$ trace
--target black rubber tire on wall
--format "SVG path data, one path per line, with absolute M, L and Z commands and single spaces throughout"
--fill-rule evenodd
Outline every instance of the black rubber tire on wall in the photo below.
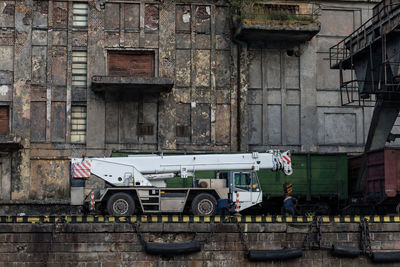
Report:
M 107 211 L 109 215 L 120 216 L 130 215 L 134 214 L 135 210 L 135 203 L 133 199 L 129 194 L 125 193 L 115 193 L 108 199 L 107 204 Z M 118 211 L 118 207 L 115 205 L 119 205 L 117 204 L 122 205 L 122 207 L 121 211 Z
M 201 249 L 201 245 L 199 241 L 194 240 L 194 241 L 189 242 L 177 243 L 163 243 L 147 242 L 145 247 L 145 251 L 149 254 L 156 255 L 164 255 L 168 256 L 173 255 L 179 255 L 197 252 L 202 250 Z
M 191 210 L 194 215 L 199 215 L 210 216 L 215 215 L 216 212 L 217 202 L 216 198 L 210 194 L 206 193 L 202 193 L 196 196 L 195 196 L 191 204 Z M 202 211 L 201 207 L 202 203 L 204 205 L 210 205 L 209 210 L 210 211 L 206 213 Z

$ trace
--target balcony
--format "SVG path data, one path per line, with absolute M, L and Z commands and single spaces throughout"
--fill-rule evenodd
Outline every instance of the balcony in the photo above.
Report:
M 12 134 L 8 134 L 4 135 L 0 135 L 0 152 L 6 152 L 15 151 L 19 149 L 23 148 L 22 142 L 22 138 L 20 136 L 16 136 Z
M 256 2 L 248 0 L 231 0 L 231 9 L 233 13 L 235 28 L 235 38 L 246 42 L 269 41 L 292 41 L 303 42 L 311 40 L 320 30 L 320 23 L 317 19 L 316 13 L 312 4 L 301 4 L 297 5 L 289 4 L 275 4 L 272 2 Z
M 128 91 L 136 93 L 155 93 L 166 92 L 171 91 L 174 84 L 172 80 L 167 78 L 153 77 L 125 77 L 103 76 L 93 76 L 92 79 L 92 90 L 96 92 L 109 91 Z

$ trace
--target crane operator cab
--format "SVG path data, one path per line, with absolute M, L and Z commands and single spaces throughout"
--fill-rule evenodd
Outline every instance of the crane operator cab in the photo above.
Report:
M 232 204 L 232 212 L 236 211 L 240 211 L 255 205 L 262 202 L 262 192 L 257 174 L 255 171 L 231 171 L 227 172 L 218 172 L 215 181 L 221 181 L 221 185 L 227 190 L 228 201 Z

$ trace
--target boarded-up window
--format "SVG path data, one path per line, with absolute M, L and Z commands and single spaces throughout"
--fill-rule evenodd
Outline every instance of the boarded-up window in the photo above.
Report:
M 65 102 L 52 102 L 51 105 L 51 121 L 52 119 L 51 128 L 51 140 L 54 142 L 65 142 L 65 130 L 66 114 Z
M 88 4 L 86 3 L 74 3 L 73 6 L 73 27 L 87 27 L 88 25 Z
M 124 76 L 147 77 L 154 77 L 154 53 L 115 53 L 113 52 L 108 54 L 108 74 L 111 76 Z
M 87 52 L 85 51 L 73 51 L 72 54 L 72 86 L 77 87 L 86 87 L 87 85 Z
M 9 133 L 9 107 L 7 106 L 0 106 L 0 134 L 4 135 Z
M 85 143 L 86 141 L 86 127 L 87 115 L 86 106 L 72 106 L 71 109 L 71 142 L 74 143 Z
M 42 101 L 40 102 L 31 102 L 31 110 L 30 108 L 31 114 L 31 129 L 30 133 L 31 137 L 31 141 L 35 142 L 40 141 L 46 141 L 46 102 Z

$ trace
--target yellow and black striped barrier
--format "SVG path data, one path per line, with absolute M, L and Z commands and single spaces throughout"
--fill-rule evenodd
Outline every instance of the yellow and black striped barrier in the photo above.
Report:
M 265 215 L 239 216 L 205 216 L 183 215 L 141 215 L 117 217 L 113 216 L 92 215 L 78 216 L 52 216 L 0 216 L 0 223 L 128 223 L 132 222 L 151 223 L 222 223 L 220 222 L 229 223 L 307 223 L 313 221 L 313 216 L 293 216 Z M 365 218 L 372 223 L 400 223 L 400 216 L 362 216 L 352 215 L 350 216 L 321 216 L 322 222 L 327 223 L 335 222 L 336 223 L 356 223 Z

